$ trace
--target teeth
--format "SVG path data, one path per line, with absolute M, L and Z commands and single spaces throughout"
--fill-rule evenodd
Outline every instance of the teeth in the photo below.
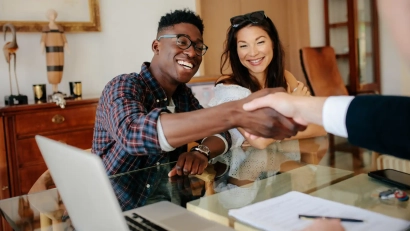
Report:
M 188 69 L 192 69 L 193 68 L 193 64 L 191 63 L 179 60 L 178 63 L 179 64 L 183 66 L 184 66 L 184 68 Z
M 254 60 L 250 60 L 251 63 L 257 63 L 263 59 L 261 57 L 260 59 Z

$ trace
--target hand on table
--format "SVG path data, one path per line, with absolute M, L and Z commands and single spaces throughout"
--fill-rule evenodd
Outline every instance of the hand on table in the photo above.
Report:
M 175 166 L 168 174 L 169 178 L 170 177 L 177 175 L 181 176 L 184 175 L 190 175 L 188 174 L 194 175 L 198 174 L 198 175 L 202 174 L 205 169 L 208 165 L 208 159 L 205 155 L 198 152 L 199 151 L 194 151 L 192 152 L 186 152 L 180 155 L 177 162 Z

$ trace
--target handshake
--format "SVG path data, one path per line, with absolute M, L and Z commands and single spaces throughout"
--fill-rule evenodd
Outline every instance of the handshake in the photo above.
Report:
M 238 127 L 245 129 L 245 135 L 252 139 L 259 137 L 271 138 L 281 140 L 295 135 L 300 131 L 305 130 L 307 125 L 311 123 L 322 125 L 322 110 L 324 102 L 326 98 L 299 96 L 292 95 L 285 92 L 284 88 L 266 88 L 252 94 L 248 97 L 239 101 L 242 105 L 243 111 L 249 112 L 242 116 L 241 124 Z

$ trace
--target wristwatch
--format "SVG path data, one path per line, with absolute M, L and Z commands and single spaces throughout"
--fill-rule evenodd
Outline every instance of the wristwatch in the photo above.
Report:
M 191 148 L 190 152 L 195 151 L 197 151 L 206 156 L 209 161 L 210 157 L 210 150 L 207 146 L 200 144 L 202 145 L 195 146 Z

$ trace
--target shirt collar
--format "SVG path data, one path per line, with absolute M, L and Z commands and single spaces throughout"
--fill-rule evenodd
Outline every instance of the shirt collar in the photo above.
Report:
M 166 96 L 165 92 L 159 83 L 153 76 L 150 72 L 149 70 L 150 64 L 150 62 L 145 62 L 141 65 L 141 69 L 140 74 L 141 76 L 147 84 L 152 91 L 158 92 L 158 93 L 162 95 L 160 96 L 165 98 Z M 172 97 L 174 98 L 175 97 L 185 93 L 187 88 L 186 89 L 186 84 L 180 84 L 175 91 Z

